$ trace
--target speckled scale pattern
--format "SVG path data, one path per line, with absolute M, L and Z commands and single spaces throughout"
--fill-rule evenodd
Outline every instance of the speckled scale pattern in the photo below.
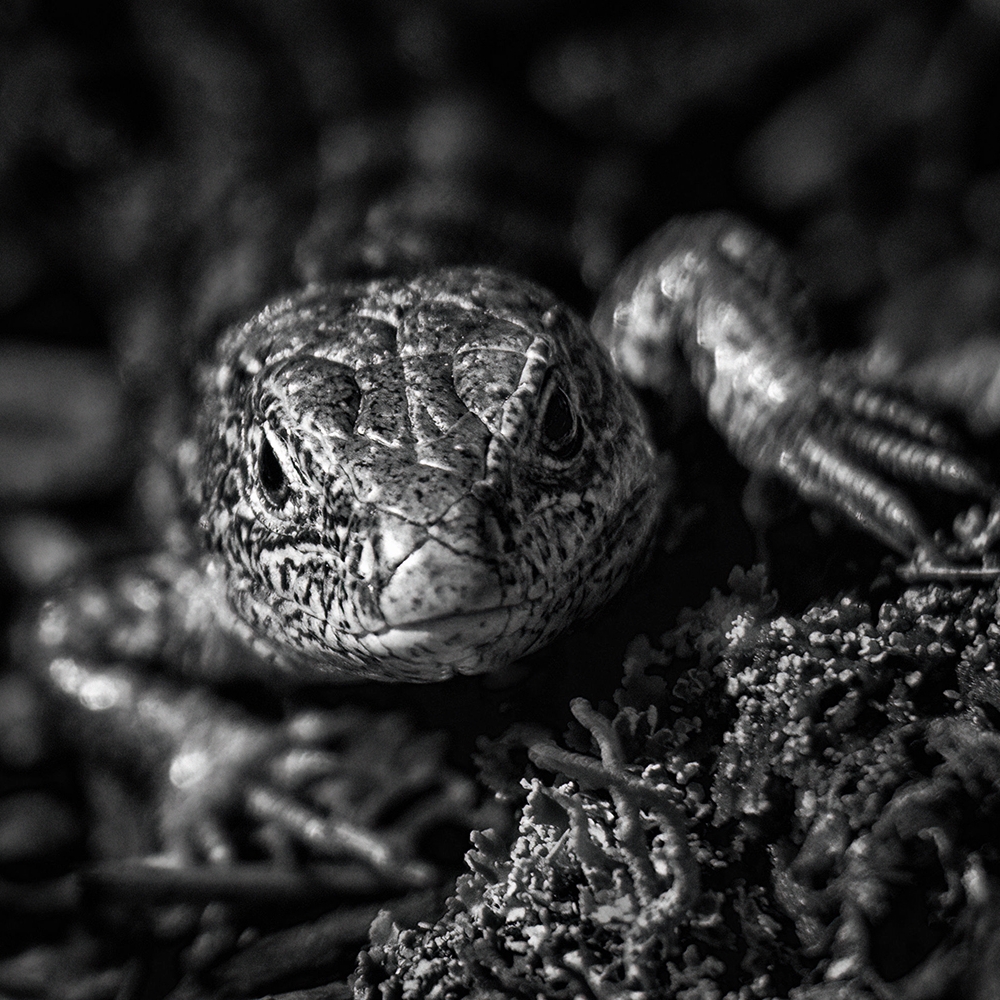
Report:
M 222 337 L 215 358 L 200 371 L 191 494 L 202 513 L 202 527 L 233 608 L 258 636 L 267 637 L 275 657 L 319 674 L 426 680 L 495 668 L 540 645 L 606 600 L 640 560 L 659 512 L 658 489 L 640 410 L 581 320 L 535 284 L 489 269 L 450 269 L 412 280 L 312 287 L 275 303 Z M 564 393 L 581 428 L 579 449 L 567 457 L 554 454 L 543 439 L 544 404 L 555 390 Z M 266 447 L 280 463 L 285 489 L 276 497 L 262 483 L 261 454 Z

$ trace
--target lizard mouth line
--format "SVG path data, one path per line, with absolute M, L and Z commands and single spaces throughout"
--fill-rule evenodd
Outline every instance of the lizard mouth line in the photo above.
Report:
M 525 608 L 529 602 L 520 601 L 506 605 L 498 605 L 472 611 L 452 613 L 391 624 L 387 624 L 372 634 L 382 635 L 392 632 L 426 632 L 453 631 L 456 626 L 483 626 L 494 623 L 503 617 L 508 617 L 518 609 Z
M 454 635 L 464 629 L 471 631 L 495 629 L 498 624 L 505 621 L 518 610 L 529 608 L 531 601 L 523 600 L 507 605 L 498 605 L 467 612 L 459 612 L 396 623 L 384 623 L 379 628 L 369 630 L 363 634 L 377 637 L 413 633 L 445 633 Z M 305 608 L 297 607 L 299 612 L 323 626 L 329 626 L 330 619 Z

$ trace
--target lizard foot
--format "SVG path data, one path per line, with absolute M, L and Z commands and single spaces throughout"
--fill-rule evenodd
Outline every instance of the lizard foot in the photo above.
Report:
M 377 880 L 397 888 L 431 885 L 439 877 L 435 865 L 421 856 L 427 833 L 440 824 L 475 826 L 475 786 L 469 779 L 450 770 L 443 762 L 441 740 L 435 735 L 413 733 L 399 718 L 377 716 L 349 706 L 332 710 L 303 712 L 273 727 L 248 719 L 215 720 L 211 732 L 193 732 L 170 764 L 171 790 L 164 805 L 161 828 L 167 855 L 183 866 L 205 861 L 227 867 L 260 857 L 290 871 L 303 863 L 365 870 Z
M 997 492 L 972 461 L 963 456 L 957 435 L 945 424 L 888 391 L 859 384 L 841 367 L 830 366 L 819 383 L 819 404 L 812 419 L 805 426 L 796 428 L 775 450 L 775 469 L 809 504 L 831 508 L 908 559 L 898 572 L 905 579 L 975 580 L 992 578 L 1000 574 L 1000 566 L 963 564 L 949 557 L 927 529 L 904 484 L 935 489 L 987 501 Z

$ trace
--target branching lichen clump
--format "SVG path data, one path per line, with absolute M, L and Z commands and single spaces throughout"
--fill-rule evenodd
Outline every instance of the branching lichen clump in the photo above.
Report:
M 913 585 L 876 610 L 853 595 L 818 603 L 800 615 L 780 614 L 759 573 L 733 573 L 730 595 L 716 595 L 653 647 L 643 638 L 632 642 L 621 686 L 603 715 L 582 701 L 573 704 L 578 725 L 560 743 L 533 737 L 528 748 L 535 771 L 523 783 L 524 807 L 513 845 L 479 834 L 446 915 L 435 925 L 400 931 L 384 916 L 356 977 L 356 996 L 389 1000 L 455 996 L 637 997 L 666 996 L 720 1000 L 785 997 L 801 1000 L 1000 995 L 1000 706 L 998 586 Z
M 526 993 L 558 998 L 583 995 L 645 997 L 657 991 L 663 979 L 656 971 L 672 963 L 675 947 L 673 931 L 680 919 L 691 920 L 684 891 L 670 891 L 682 880 L 672 878 L 667 860 L 674 851 L 667 845 L 677 831 L 665 827 L 653 832 L 649 849 L 634 857 L 623 840 L 621 819 L 609 805 L 583 794 L 575 781 L 546 786 L 536 778 L 524 783 L 527 796 L 518 833 L 511 849 L 487 835 L 474 836 L 475 848 L 467 857 L 472 873 L 461 876 L 447 916 L 431 931 L 401 931 L 388 922 L 376 927 L 371 950 L 362 960 L 363 995 L 375 997 L 447 996 L 456 990 L 497 998 Z M 638 889 L 640 861 L 654 881 Z M 705 924 L 711 928 L 715 915 L 707 912 Z M 395 974 L 386 982 L 384 972 L 390 968 Z

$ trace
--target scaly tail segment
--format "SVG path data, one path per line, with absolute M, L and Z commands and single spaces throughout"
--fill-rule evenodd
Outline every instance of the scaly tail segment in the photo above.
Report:
M 700 395 L 705 413 L 738 459 L 750 469 L 786 480 L 809 504 L 831 508 L 911 561 L 899 570 L 904 577 L 964 580 L 997 576 L 997 570 L 955 564 L 940 552 L 901 483 L 916 484 L 984 500 L 995 496 L 995 489 L 961 452 L 958 436 L 939 420 L 912 403 L 862 381 L 859 366 L 842 357 L 821 360 L 811 339 L 812 320 L 786 257 L 772 240 L 732 215 L 717 213 L 675 220 L 658 232 L 628 260 L 596 311 L 593 326 L 627 379 L 669 398 L 687 378 Z

